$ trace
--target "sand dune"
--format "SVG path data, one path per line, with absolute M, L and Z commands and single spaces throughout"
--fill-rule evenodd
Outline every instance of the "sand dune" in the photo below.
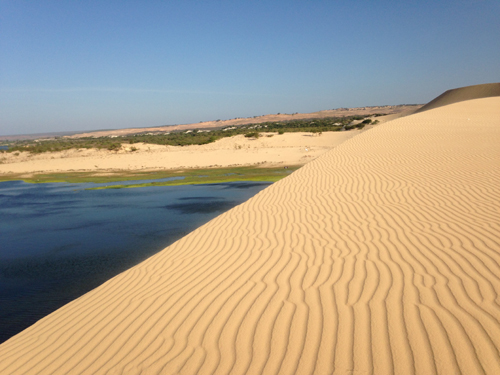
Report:
M 319 136 L 308 133 L 286 133 L 282 135 L 275 133 L 267 133 L 262 137 L 256 140 L 247 138 L 242 135 L 224 138 L 206 145 L 172 146 L 145 144 L 124 145 L 123 150 L 116 152 L 112 151 L 91 149 L 85 150 L 71 150 L 39 154 L 24 152 L 16 156 L 15 153 L 0 154 L 0 175 L 56 172 L 60 173 L 65 172 L 83 171 L 88 172 L 113 171 L 162 170 L 168 169 L 220 167 L 258 165 L 265 166 L 290 165 L 303 165 L 348 139 L 364 131 L 359 129 L 342 132 L 326 132 Z M 130 152 L 132 146 L 138 150 Z
M 500 83 L 490 83 L 488 84 L 482 84 L 469 86 L 448 90 L 425 105 L 415 111 L 416 113 L 421 112 L 447 105 L 463 101 L 483 98 L 500 96 Z
M 500 374 L 500 147 L 500 97 L 466 101 L 398 119 L 365 132 L 339 145 L 239 206 L 223 214 L 146 261 L 125 272 L 45 318 L 0 346 L 0 374 L 426 374 Z

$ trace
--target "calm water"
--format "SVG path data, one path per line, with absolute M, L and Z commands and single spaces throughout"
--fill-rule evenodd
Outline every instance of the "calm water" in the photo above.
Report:
M 223 212 L 245 201 L 270 184 L 268 183 L 236 183 L 166 187 L 152 187 L 127 189 L 83 190 L 96 184 L 29 184 L 18 181 L 0 182 L 0 343 L 4 341 L 68 302 L 96 287 L 115 275 L 147 258 Z

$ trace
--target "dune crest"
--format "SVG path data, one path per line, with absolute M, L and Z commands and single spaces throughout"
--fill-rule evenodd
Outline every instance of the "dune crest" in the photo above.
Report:
M 354 374 L 500 374 L 500 152 L 500 97 L 460 102 L 388 122 L 348 140 L 247 201 L 215 219 L 154 256 L 53 313 L 0 346 L 0 374 Z
M 438 108 L 447 105 L 463 101 L 491 97 L 500 96 L 500 83 L 491 83 L 487 84 L 482 84 L 469 86 L 448 90 L 431 101 L 420 108 L 415 110 L 415 113 L 423 112 L 432 109 Z

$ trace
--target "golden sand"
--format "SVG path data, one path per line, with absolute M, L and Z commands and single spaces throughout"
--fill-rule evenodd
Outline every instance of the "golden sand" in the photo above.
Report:
M 0 374 L 430 374 L 500 374 L 500 97 L 460 102 L 388 122 L 350 139 L 233 209 L 226 212 L 164 250 L 48 316 L 0 346 Z

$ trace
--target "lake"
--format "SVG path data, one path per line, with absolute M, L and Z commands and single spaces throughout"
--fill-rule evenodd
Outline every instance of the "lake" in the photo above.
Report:
M 171 186 L 94 190 L 84 190 L 100 184 L 76 184 L 60 183 L 30 184 L 19 181 L 0 182 L 0 343 L 6 340 L 68 302 L 93 289 L 112 277 L 149 257 L 225 211 L 245 201 L 271 184 L 267 182 L 238 182 L 219 184 Z

